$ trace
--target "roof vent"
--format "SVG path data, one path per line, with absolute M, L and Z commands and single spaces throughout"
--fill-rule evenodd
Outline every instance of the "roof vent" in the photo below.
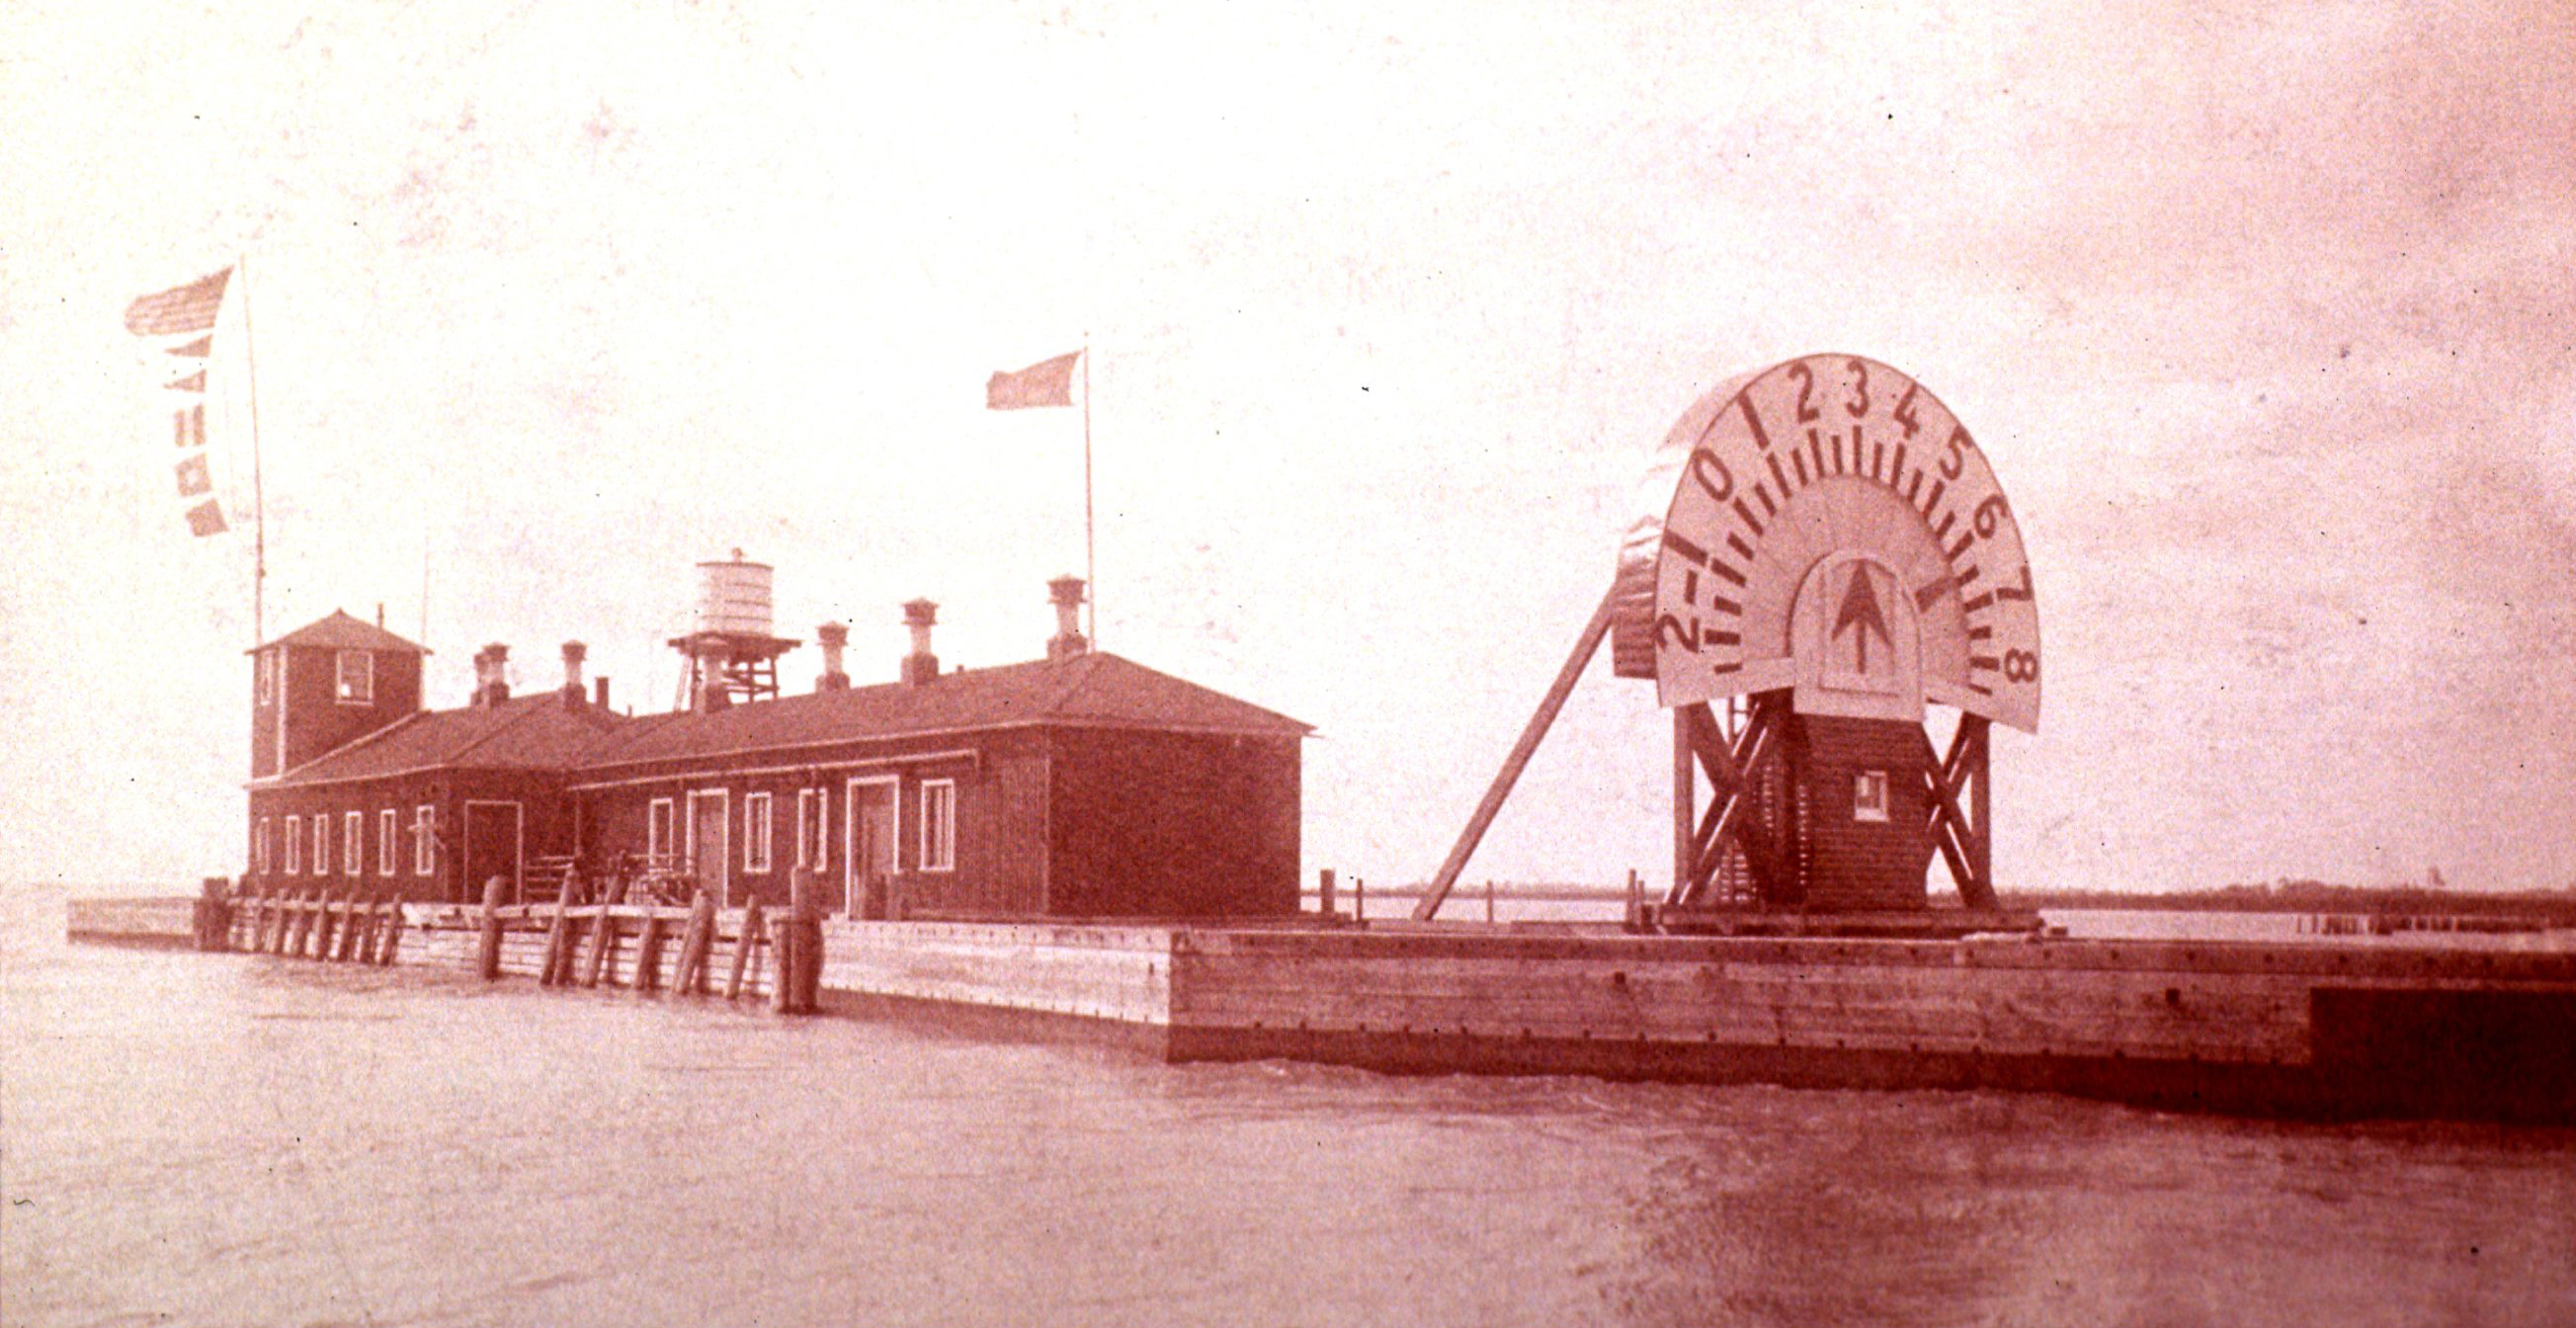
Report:
M 824 657 L 823 667 L 816 686 L 817 692 L 847 690 L 850 686 L 850 680 L 844 669 L 843 658 L 849 630 L 845 623 L 824 623 L 817 627 L 817 638 Z
M 583 667 L 586 656 L 586 645 L 579 641 L 566 641 L 561 648 L 565 677 L 561 695 L 567 709 L 580 709 L 585 701 L 584 690 Z
M 912 636 L 912 652 L 902 660 L 900 677 L 907 685 L 919 685 L 936 679 L 938 675 L 938 661 L 931 647 L 931 633 L 936 620 L 937 604 L 926 597 L 907 602 L 903 607 L 904 621 Z
M 1048 581 L 1050 598 L 1057 615 L 1057 632 L 1047 643 L 1047 659 L 1057 661 L 1080 656 L 1089 650 L 1089 642 L 1079 629 L 1079 618 L 1086 585 L 1082 578 L 1066 575 Z
M 506 675 L 507 645 L 491 642 L 475 655 L 476 681 L 473 703 L 480 708 L 499 704 L 508 698 L 509 690 Z

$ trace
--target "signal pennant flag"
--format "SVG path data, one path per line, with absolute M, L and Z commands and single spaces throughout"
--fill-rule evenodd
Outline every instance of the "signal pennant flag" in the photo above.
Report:
M 206 389 L 207 374 L 203 368 L 193 374 L 185 376 L 164 385 L 166 389 L 190 392 L 203 393 Z
M 1072 405 L 1071 384 L 1074 370 L 1083 353 L 1079 350 L 1049 359 L 1015 372 L 995 372 L 987 383 L 987 409 L 1001 410 Z
M 134 335 L 153 336 L 210 331 L 213 327 L 232 269 L 227 267 L 186 285 L 136 298 L 125 313 L 125 325 Z
M 209 493 L 212 487 L 211 476 L 206 454 L 198 452 L 178 462 L 175 467 L 179 494 L 184 497 Z
M 175 445 L 181 449 L 204 446 L 206 441 L 205 432 L 204 405 L 201 403 L 173 412 Z
M 210 498 L 188 509 L 186 518 L 192 535 L 200 538 L 225 533 L 229 528 L 223 516 L 220 504 L 215 500 Z
M 165 353 L 174 356 L 209 357 L 211 352 L 211 336 L 202 336 L 193 341 L 167 348 Z

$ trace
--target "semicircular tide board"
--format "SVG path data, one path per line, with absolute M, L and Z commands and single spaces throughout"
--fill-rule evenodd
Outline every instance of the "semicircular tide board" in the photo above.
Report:
M 1646 484 L 1648 510 L 1624 542 L 1613 600 L 1614 665 L 1620 676 L 1653 678 L 1665 707 L 1790 688 L 1799 712 L 1920 721 L 1927 701 L 2035 732 L 2041 697 L 2041 651 L 2031 573 L 2012 507 L 1969 431 L 1931 391 L 1895 368 L 1860 356 L 1803 356 L 1725 382 L 1695 402 L 1667 436 Z

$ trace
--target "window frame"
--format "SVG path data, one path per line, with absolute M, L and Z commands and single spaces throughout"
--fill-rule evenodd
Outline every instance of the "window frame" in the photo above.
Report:
M 831 791 L 827 788 L 808 787 L 798 789 L 796 832 L 796 862 L 818 873 L 828 871 L 830 842 L 829 833 Z
M 744 802 L 745 816 L 742 869 L 747 873 L 765 874 L 771 871 L 774 842 L 774 801 L 772 793 L 765 791 L 751 791 L 746 793 Z
M 290 876 L 301 875 L 302 817 L 297 814 L 289 814 L 284 817 L 285 826 L 283 874 Z
M 1854 771 L 1853 818 L 1854 823 L 1879 824 L 1889 823 L 1892 818 L 1892 796 L 1893 782 L 1888 771 L 1872 769 Z
M 257 818 L 254 826 L 253 855 L 256 873 L 265 876 L 271 872 L 271 829 L 272 817 L 263 815 Z
M 953 873 L 956 864 L 957 783 L 954 778 L 921 780 L 919 795 L 918 870 L 925 873 Z
M 343 838 L 341 862 L 343 873 L 355 877 L 363 873 L 365 859 L 364 850 L 364 812 L 352 809 L 342 814 L 341 831 Z
M 375 703 L 373 691 L 373 651 L 359 649 L 343 649 L 335 651 L 333 691 L 336 703 L 344 705 L 371 706 Z M 363 665 L 359 672 L 359 686 L 351 688 L 349 664 L 353 657 Z
M 417 804 L 411 831 L 414 837 L 413 851 L 414 873 L 416 877 L 432 877 L 436 870 L 436 813 L 434 804 Z
M 326 812 L 314 814 L 312 821 L 312 856 L 315 876 L 326 876 L 331 874 L 330 814 Z
M 378 836 L 377 875 L 391 879 L 397 874 L 397 856 L 395 844 L 400 832 L 396 809 L 387 806 L 378 812 Z
M 667 796 L 652 799 L 648 806 L 647 843 L 647 866 L 666 870 L 673 864 L 677 798 Z

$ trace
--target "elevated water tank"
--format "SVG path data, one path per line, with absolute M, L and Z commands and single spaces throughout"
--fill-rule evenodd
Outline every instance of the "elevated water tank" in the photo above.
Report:
M 743 560 L 741 550 L 733 550 L 731 560 L 698 563 L 700 582 L 693 632 L 762 636 L 772 634 L 772 566 Z

